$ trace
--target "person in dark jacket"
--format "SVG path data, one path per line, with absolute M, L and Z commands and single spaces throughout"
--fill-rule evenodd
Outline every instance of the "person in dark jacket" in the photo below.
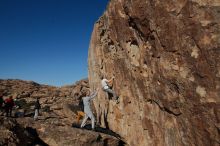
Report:
M 37 101 L 36 99 L 34 110 L 35 108 L 34 120 L 37 120 L 38 119 L 39 111 L 41 107 L 39 102 L 39 98 L 37 98 Z
M 3 106 L 4 100 L 3 101 L 3 97 L 0 93 L 0 110 Z
M 12 110 L 15 105 L 14 101 L 11 95 L 10 97 L 5 100 L 5 108 L 4 106 L 7 118 L 9 115 L 11 118 L 12 114 Z
M 2 95 L 0 93 L 0 112 L 4 112 L 3 111 L 3 106 L 4 100 Z M 1 114 L 2 114 L 3 113 L 1 113 Z

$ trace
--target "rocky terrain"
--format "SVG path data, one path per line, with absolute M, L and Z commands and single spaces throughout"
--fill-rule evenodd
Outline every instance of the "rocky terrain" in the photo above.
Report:
M 220 146 L 220 0 L 115 0 L 111 0 L 108 5 L 107 9 L 101 18 L 95 24 L 90 44 L 88 61 L 89 67 L 89 82 L 91 87 L 96 87 L 100 86 L 100 77 L 103 75 L 107 78 L 115 77 L 113 88 L 120 96 L 120 103 L 118 104 L 108 98 L 104 92 L 100 91 L 94 103 L 96 109 L 98 122 L 103 126 L 111 129 L 122 136 L 127 143 L 131 146 Z
M 9 146 L 24 145 L 22 146 L 29 145 L 47 145 L 39 138 L 37 133 L 36 130 L 30 127 L 25 127 L 27 128 L 22 127 L 21 125 L 16 122 L 17 121 L 13 119 L 9 119 L 1 117 L 0 118 L 0 128 L 1 132 L 0 137 L 0 145 L 3 146 Z
M 14 110 L 15 118 L 0 117 L 0 145 L 29 145 L 72 146 L 76 145 L 113 146 L 127 145 L 132 146 L 220 146 L 220 4 L 219 0 L 111 0 L 105 12 L 95 24 L 91 39 L 88 55 L 89 73 L 88 80 L 82 80 L 73 85 L 58 88 L 26 81 L 16 80 L 0 80 L 0 91 L 5 98 L 11 95 L 17 99 L 18 109 Z M 100 76 L 108 78 L 115 77 L 112 87 L 119 96 L 119 104 L 112 100 L 110 96 L 100 90 L 94 101 L 93 108 L 95 112 L 97 123 L 106 134 L 78 128 L 76 121 L 74 107 L 78 104 L 83 92 L 89 89 L 100 87 Z M 42 107 L 38 122 L 33 120 L 33 103 L 39 96 Z
M 13 117 L 9 118 L 2 116 L 0 118 L 0 145 L 15 146 L 32 146 L 36 145 L 47 146 L 90 146 L 123 145 L 123 143 L 116 134 L 110 133 L 104 129 L 100 132 L 96 132 L 83 129 L 79 129 L 79 124 L 76 119 L 76 111 L 74 108 L 78 105 L 83 93 L 89 89 L 88 80 L 85 79 L 77 82 L 73 85 L 61 87 L 54 87 L 45 85 L 41 85 L 31 81 L 13 80 L 0 80 L 0 90 L 4 98 L 12 96 L 17 99 L 16 104 L 17 108 L 13 110 Z M 38 120 L 36 121 L 33 120 L 34 110 L 34 102 L 38 96 L 41 106 L 40 115 Z M 87 127 L 90 127 L 89 122 Z

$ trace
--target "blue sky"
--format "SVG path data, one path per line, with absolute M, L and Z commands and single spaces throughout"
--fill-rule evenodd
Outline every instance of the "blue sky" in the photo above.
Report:
M 76 81 L 87 77 L 88 68 L 87 61 L 89 43 L 94 24 L 103 13 L 107 6 L 108 0 L 82 0 L 78 1 L 72 0 L 0 0 L 0 55 L 1 53 L 0 62 L 0 79 L 13 79 L 32 80 L 39 83 L 44 84 L 59 86 L 70 84 L 72 84 Z

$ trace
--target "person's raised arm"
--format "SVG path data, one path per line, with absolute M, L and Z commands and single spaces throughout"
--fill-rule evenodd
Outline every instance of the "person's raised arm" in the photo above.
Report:
M 109 80 L 107 80 L 108 83 L 112 82 L 114 78 L 114 76 Z
M 90 96 L 89 98 L 90 100 L 94 98 L 97 94 L 99 90 L 99 88 L 97 88 Z

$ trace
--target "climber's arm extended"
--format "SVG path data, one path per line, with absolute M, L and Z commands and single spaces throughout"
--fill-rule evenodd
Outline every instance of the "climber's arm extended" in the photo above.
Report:
M 114 77 L 114 76 L 109 80 L 106 81 L 109 83 L 111 83 L 113 81 Z

